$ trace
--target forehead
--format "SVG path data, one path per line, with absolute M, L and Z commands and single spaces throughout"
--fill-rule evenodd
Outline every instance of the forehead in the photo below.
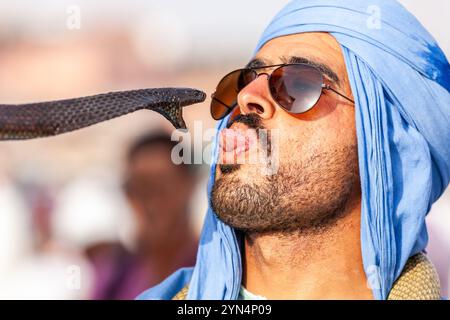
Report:
M 269 41 L 259 50 L 255 56 L 255 58 L 260 59 L 270 64 L 281 63 L 281 57 L 297 56 L 306 58 L 330 66 L 337 74 L 345 74 L 345 64 L 341 48 L 339 44 L 334 37 L 327 33 L 315 32 L 313 33 L 303 33 L 284 36 L 275 38 Z

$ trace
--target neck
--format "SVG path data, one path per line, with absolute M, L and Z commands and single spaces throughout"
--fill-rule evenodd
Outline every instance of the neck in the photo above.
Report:
M 194 250 L 197 245 L 197 240 L 189 227 L 189 221 L 186 219 L 185 223 L 174 226 L 170 233 L 163 239 L 158 239 L 158 242 L 154 239 L 150 239 L 141 244 L 140 250 L 139 250 L 141 259 L 148 267 L 155 276 L 161 281 L 166 277 L 169 276 L 173 269 L 181 266 L 180 264 L 186 263 L 190 255 L 195 254 Z
M 360 198 L 359 200 L 347 204 L 346 213 L 332 225 L 321 231 L 282 233 L 254 234 L 246 234 L 245 239 L 244 269 L 243 284 L 246 289 L 255 294 L 263 296 L 269 299 L 372 299 L 372 293 L 366 282 L 366 277 L 363 269 L 360 240 Z

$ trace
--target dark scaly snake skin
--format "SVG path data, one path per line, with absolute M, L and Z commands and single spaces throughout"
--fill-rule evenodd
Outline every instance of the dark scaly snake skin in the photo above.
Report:
M 0 140 L 18 140 L 52 136 L 79 129 L 124 115 L 139 110 L 146 109 L 158 112 L 171 122 L 174 127 L 178 129 L 187 128 L 182 117 L 182 107 L 204 101 L 206 97 L 205 93 L 199 90 L 187 88 L 159 88 L 155 89 L 146 89 L 118 92 L 114 92 L 85 97 L 63 100 L 28 104 L 10 105 L 0 105 Z

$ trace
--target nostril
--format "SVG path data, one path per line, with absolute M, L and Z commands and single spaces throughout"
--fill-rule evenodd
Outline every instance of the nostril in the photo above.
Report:
M 247 106 L 250 111 L 256 111 L 257 114 L 261 114 L 264 113 L 264 109 L 261 105 L 254 103 L 249 103 Z

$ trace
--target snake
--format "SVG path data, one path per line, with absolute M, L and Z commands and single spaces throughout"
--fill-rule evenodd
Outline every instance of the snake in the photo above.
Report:
M 44 102 L 21 104 L 0 104 L 0 140 L 20 140 L 54 136 L 83 128 L 140 110 L 149 110 L 157 112 L 167 119 L 177 129 L 186 129 L 186 125 L 182 115 L 182 108 L 205 100 L 206 94 L 200 90 L 189 88 L 150 88 L 124 91 L 112 92 L 77 98 Z

